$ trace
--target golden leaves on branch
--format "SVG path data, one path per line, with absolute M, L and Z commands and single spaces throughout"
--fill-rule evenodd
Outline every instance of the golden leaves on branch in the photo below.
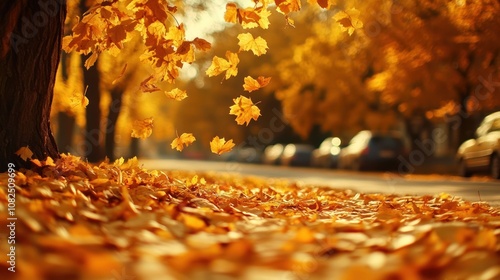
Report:
M 341 26 L 343 31 L 347 31 L 349 35 L 352 35 L 355 30 L 363 28 L 363 23 L 359 18 L 360 13 L 356 8 L 352 8 L 344 11 L 340 11 L 333 16 L 333 19 L 337 21 Z
M 237 37 L 239 41 L 238 45 L 240 46 L 240 52 L 241 50 L 248 51 L 252 51 L 254 55 L 259 56 L 260 56 L 267 53 L 268 46 L 266 40 L 265 40 L 261 37 L 254 38 L 252 34 L 248 33 L 242 33 L 237 36 Z
M 153 125 L 153 119 L 152 117 L 141 120 L 135 120 L 133 124 L 132 129 L 131 137 L 144 139 L 149 137 L 152 133 Z
M 182 135 L 175 138 L 171 143 L 171 148 L 176 150 L 181 151 L 186 147 L 193 143 L 197 139 L 190 133 L 183 133 Z
M 240 125 L 244 124 L 248 125 L 251 119 L 257 120 L 260 115 L 260 109 L 253 103 L 251 99 L 243 96 L 241 96 L 233 100 L 235 104 L 230 107 L 230 115 L 235 115 L 237 124 Z
M 220 155 L 224 153 L 229 152 L 235 145 L 232 139 L 231 139 L 226 142 L 225 138 L 220 138 L 217 136 L 213 138 L 214 139 L 210 142 L 210 146 L 212 153 L 214 153 Z
M 244 29 L 247 29 L 259 27 L 266 29 L 268 28 L 270 23 L 268 19 L 271 13 L 267 8 L 267 3 L 257 7 L 239 8 L 236 3 L 227 3 L 226 6 L 226 11 L 224 17 L 225 21 L 229 23 L 237 23 L 241 24 Z

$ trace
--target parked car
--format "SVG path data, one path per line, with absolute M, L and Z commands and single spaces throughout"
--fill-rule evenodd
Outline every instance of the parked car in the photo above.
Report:
M 468 177 L 477 172 L 489 172 L 494 179 L 500 179 L 500 111 L 491 114 L 485 117 L 476 130 L 476 136 L 474 139 L 470 139 L 461 144 L 457 152 L 457 156 L 459 167 L 459 174 L 465 177 Z
M 342 142 L 340 138 L 336 137 L 328 137 L 320 144 L 319 148 L 313 150 L 311 158 L 311 165 L 315 167 L 330 168 L 336 168 L 338 165 L 338 157 L 340 153 L 342 147 Z
M 256 164 L 261 163 L 262 157 L 262 153 L 259 149 L 252 147 L 242 147 L 240 148 L 236 148 L 225 154 L 222 156 L 226 155 L 225 156 L 224 160 L 227 161 L 239 162 L 244 163 L 252 163 Z
M 378 169 L 387 170 L 396 169 L 399 164 L 399 155 L 406 156 L 406 150 L 403 139 L 399 136 L 387 133 L 385 134 L 377 133 L 365 130 L 358 133 L 353 137 L 348 146 L 342 149 L 339 155 L 339 168 L 358 170 Z
M 264 164 L 268 164 L 277 165 L 281 163 L 281 157 L 283 153 L 285 145 L 277 143 L 279 144 L 270 145 L 265 148 L 263 157 L 262 161 Z
M 284 149 L 281 158 L 281 164 L 287 166 L 310 166 L 312 152 L 314 148 L 312 145 L 302 144 L 287 144 Z

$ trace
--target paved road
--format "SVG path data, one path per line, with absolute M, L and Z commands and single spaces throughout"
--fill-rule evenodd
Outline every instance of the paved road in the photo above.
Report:
M 284 178 L 294 181 L 298 181 L 308 184 L 327 186 L 338 188 L 347 188 L 362 192 L 369 193 L 373 192 L 382 193 L 413 194 L 417 195 L 447 193 L 457 196 L 470 201 L 484 201 L 496 206 L 500 206 L 500 181 L 490 179 L 486 177 L 475 177 L 468 179 L 446 175 L 400 175 L 396 173 L 384 172 L 355 172 L 340 170 L 334 170 L 290 167 L 261 165 L 227 162 L 200 161 L 194 160 L 159 160 L 143 159 L 139 161 L 146 169 L 209 171 L 236 173 L 246 175 L 275 178 Z

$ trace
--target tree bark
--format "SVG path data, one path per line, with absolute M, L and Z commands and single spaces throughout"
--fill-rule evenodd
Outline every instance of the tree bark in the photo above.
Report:
M 98 68 L 98 59 L 91 68 L 87 69 L 83 66 L 88 56 L 84 55 L 81 55 L 82 66 L 83 70 L 83 79 L 84 87 L 88 87 L 86 90 L 86 95 L 90 102 L 86 108 L 86 125 L 84 131 L 84 137 L 85 141 L 84 154 L 88 161 L 93 163 L 101 161 L 104 159 L 101 143 L 101 118 L 100 99 L 101 95 L 100 82 L 100 74 Z
M 105 152 L 107 157 L 112 161 L 116 160 L 115 152 L 116 140 L 115 142 L 117 120 L 118 120 L 121 110 L 123 91 L 121 88 L 117 87 L 111 90 L 111 102 L 109 106 L 105 136 Z
M 66 15 L 66 2 L 61 0 L 47 0 L 39 1 L 13 0 L 0 3 L 0 159 L 0 172 L 6 171 L 8 163 L 13 163 L 18 168 L 30 168 L 32 164 L 15 154 L 20 148 L 28 146 L 33 153 L 32 158 L 43 160 L 49 156 L 53 158 L 58 158 L 59 154 L 50 126 L 50 112 L 57 69 L 60 57 L 63 28 Z

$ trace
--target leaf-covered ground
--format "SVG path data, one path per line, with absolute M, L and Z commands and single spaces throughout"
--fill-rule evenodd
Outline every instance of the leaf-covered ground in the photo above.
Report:
M 146 171 L 134 160 L 90 165 L 73 156 L 64 156 L 59 161 L 42 163 L 35 171 L 17 172 L 16 218 L 16 274 L 9 272 L 6 253 L 10 245 L 2 238 L 0 261 L 0 279 L 253 279 L 500 279 L 500 210 L 483 203 L 473 203 L 445 194 L 422 196 L 404 196 L 358 193 L 348 190 L 298 185 L 284 181 L 235 176 L 226 174 Z M 0 175 L 0 218 L 2 237 L 7 232 L 7 172 Z

